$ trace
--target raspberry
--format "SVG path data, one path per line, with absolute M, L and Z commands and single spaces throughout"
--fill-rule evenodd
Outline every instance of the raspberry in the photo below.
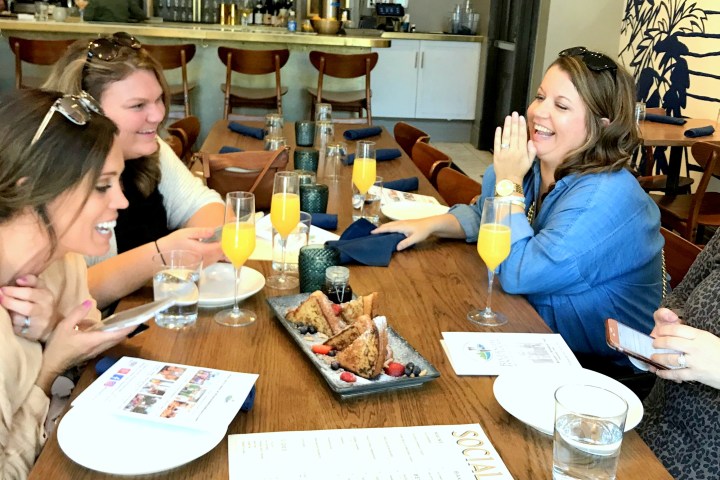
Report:
M 332 304 L 332 308 L 335 315 L 340 315 L 340 314 L 342 310 L 342 306 L 338 304 Z
M 353 373 L 345 371 L 340 374 L 340 379 L 344 381 L 349 383 L 353 383 L 356 381 L 356 377 Z
M 403 364 L 396 362 L 390 362 L 384 369 L 385 373 L 390 376 L 395 377 L 400 377 L 405 375 L 405 367 Z

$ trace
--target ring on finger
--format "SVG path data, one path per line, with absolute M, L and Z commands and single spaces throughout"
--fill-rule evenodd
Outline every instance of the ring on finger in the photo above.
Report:
M 686 354 L 684 353 L 679 353 L 677 361 L 678 367 L 682 368 L 686 368 Z
M 500 149 L 508 149 L 510 148 L 510 144 L 508 143 L 501 143 L 500 147 L 502 148 Z

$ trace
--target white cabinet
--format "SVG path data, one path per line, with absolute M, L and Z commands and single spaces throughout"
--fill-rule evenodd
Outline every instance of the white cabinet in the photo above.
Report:
M 391 48 L 375 49 L 379 55 L 379 62 L 371 74 L 372 92 L 372 114 L 377 117 L 460 120 L 471 120 L 475 118 L 480 57 L 480 44 L 475 42 L 461 42 L 418 40 L 392 40 Z

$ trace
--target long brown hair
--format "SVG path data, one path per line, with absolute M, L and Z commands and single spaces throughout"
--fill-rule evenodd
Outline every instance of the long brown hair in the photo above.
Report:
M 621 66 L 616 64 L 616 70 L 591 71 L 579 56 L 559 56 L 550 67 L 556 66 L 568 74 L 586 107 L 587 138 L 584 144 L 570 154 L 555 171 L 555 181 L 573 173 L 579 175 L 592 173 L 613 172 L 627 167 L 633 152 L 639 144 L 638 132 L 634 121 L 635 87 L 633 77 Z M 609 119 L 609 124 L 605 123 L 603 119 Z
M 117 45 L 118 55 L 109 62 L 98 59 L 88 60 L 88 44 L 91 39 L 77 41 L 71 45 L 63 56 L 54 66 L 50 75 L 43 88 L 76 94 L 83 90 L 99 100 L 110 84 L 123 80 L 138 70 L 146 70 L 152 72 L 157 79 L 162 89 L 162 98 L 168 113 L 170 96 L 169 89 L 160 64 L 144 49 Z M 132 181 L 143 195 L 148 196 L 154 191 L 160 181 L 159 148 L 154 154 L 127 161 L 123 179 Z
M 0 118 L 9 119 L 0 123 L 0 223 L 5 223 L 29 208 L 33 209 L 44 223 L 51 244 L 50 255 L 57 249 L 57 235 L 53 227 L 53 220 L 48 213 L 48 204 L 67 191 L 87 184 L 86 201 L 100 177 L 108 155 L 112 147 L 117 128 L 107 117 L 89 112 L 89 121 L 84 125 L 78 125 L 65 118 L 61 113 L 55 112 L 38 140 L 32 144 L 33 136 L 56 99 L 63 95 L 59 92 L 52 92 L 33 89 L 23 89 L 3 94 L 0 98 Z

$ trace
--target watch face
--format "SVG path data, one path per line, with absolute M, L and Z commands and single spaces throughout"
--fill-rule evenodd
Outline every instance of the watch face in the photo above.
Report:
M 514 190 L 514 185 L 511 181 L 507 180 L 502 180 L 496 184 L 496 191 L 497 195 L 502 196 L 507 196 L 512 194 Z

